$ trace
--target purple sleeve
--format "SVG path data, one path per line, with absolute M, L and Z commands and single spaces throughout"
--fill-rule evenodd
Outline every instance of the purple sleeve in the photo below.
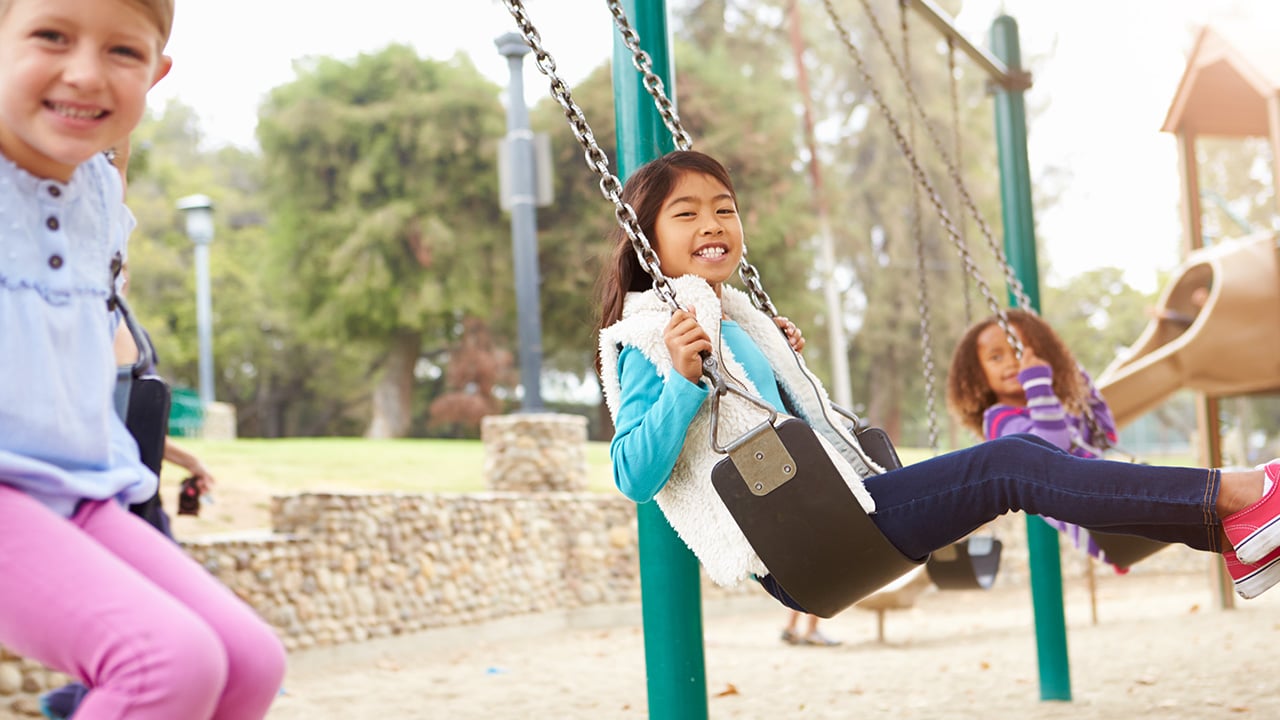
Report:
M 1018 378 L 1023 387 L 1027 403 L 1025 409 L 1016 409 L 1006 405 L 998 405 L 988 409 L 984 415 L 984 421 L 989 439 L 1019 433 L 1031 433 L 1065 450 L 1071 450 L 1071 436 L 1063 407 L 1052 388 L 1052 370 L 1047 366 L 1031 366 L 1020 371 Z

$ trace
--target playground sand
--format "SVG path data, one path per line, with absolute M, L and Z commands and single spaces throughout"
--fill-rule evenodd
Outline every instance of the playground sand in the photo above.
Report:
M 1116 719 L 1280 718 L 1280 682 L 1270 674 L 1280 649 L 1280 591 L 1223 611 L 1212 590 L 1207 557 L 1205 574 L 1155 575 L 1140 572 L 1098 577 L 1097 624 L 1093 623 L 1089 593 L 1082 578 L 1067 578 L 1065 591 L 1071 702 L 1042 701 L 1030 593 L 1025 586 L 998 587 L 990 591 L 929 591 L 909 610 L 888 613 L 884 644 L 877 641 L 875 614 L 854 608 L 822 624 L 824 632 L 845 642 L 833 648 L 787 646 L 778 639 L 786 613 L 765 596 L 706 602 L 703 613 L 709 718 L 742 720 L 790 718 L 975 720 L 979 718 Z M 272 720 L 451 718 L 481 720 L 563 718 L 589 720 L 648 717 L 643 638 L 636 606 L 562 615 L 537 616 L 359 644 L 293 653 L 284 690 L 268 717 Z

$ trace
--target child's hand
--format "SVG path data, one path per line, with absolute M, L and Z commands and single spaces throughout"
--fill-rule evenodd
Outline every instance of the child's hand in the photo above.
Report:
M 801 352 L 805 346 L 805 340 L 799 328 L 791 321 L 787 317 L 778 316 L 774 318 L 775 324 L 784 331 L 789 343 L 794 351 Z
M 712 348 L 709 336 L 696 320 L 696 308 L 675 310 L 662 338 L 673 361 L 674 369 L 691 382 L 699 383 L 702 375 L 702 353 L 710 353 Z
M 1049 366 L 1049 363 L 1038 357 L 1030 346 L 1024 343 L 1020 364 L 1020 369 L 1024 369 L 1037 366 Z

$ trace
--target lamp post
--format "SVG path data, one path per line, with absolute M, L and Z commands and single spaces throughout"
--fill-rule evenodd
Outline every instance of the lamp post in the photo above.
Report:
M 540 384 L 542 351 L 540 319 L 536 213 L 538 197 L 535 169 L 535 150 L 523 89 L 523 59 L 531 50 L 518 33 L 506 33 L 495 39 L 499 53 L 507 58 L 510 75 L 507 121 L 511 181 L 508 201 L 510 205 L 518 322 L 519 358 L 524 395 L 522 409 L 529 412 L 541 412 L 543 408 Z
M 208 261 L 210 244 L 214 238 L 213 202 L 207 195 L 198 194 L 184 197 L 178 200 L 176 208 L 184 212 L 187 233 L 194 246 L 197 305 L 197 320 L 199 363 L 199 395 L 202 407 L 206 408 L 215 401 L 213 375 L 211 311 L 211 304 Z

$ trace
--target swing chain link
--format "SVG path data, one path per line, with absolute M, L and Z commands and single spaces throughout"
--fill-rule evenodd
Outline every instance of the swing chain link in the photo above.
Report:
M 899 124 L 867 68 L 861 53 L 853 42 L 850 33 L 830 0 L 822 0 L 826 10 L 856 66 L 860 76 L 876 103 L 902 153 L 908 161 L 914 179 L 924 191 L 939 218 L 940 222 L 956 249 L 966 273 L 973 279 L 981 294 L 1020 357 L 1022 350 L 1021 342 L 1012 332 L 1004 311 L 982 274 L 950 215 L 947 211 L 936 188 L 923 169 L 905 137 Z M 977 220 L 993 249 L 998 250 L 998 246 L 976 207 L 966 192 L 966 204 L 975 215 Z M 1003 252 L 999 250 L 998 255 L 1012 288 L 1017 286 L 1020 303 L 1025 296 Z M 1026 309 L 1031 307 L 1027 299 Z
M 960 172 L 958 164 L 947 151 L 915 90 L 908 73 L 902 66 L 893 52 L 886 34 L 868 0 L 858 0 L 866 12 L 871 24 L 902 84 L 912 110 L 923 122 L 927 137 L 947 169 L 947 173 L 967 209 L 979 226 L 989 247 L 1001 266 L 1009 289 L 1020 307 L 1031 310 L 1032 305 L 1004 252 L 971 196 Z M 830 8 L 829 0 L 825 0 Z
M 940 140 L 894 53 L 875 12 L 866 0 L 860 0 L 876 33 L 900 79 L 913 110 L 923 117 L 927 135 L 947 169 L 947 173 L 961 197 L 965 207 L 981 231 L 992 253 L 1000 264 L 1008 287 L 1020 307 L 1032 310 L 1032 305 L 1005 254 L 968 190 L 958 169 Z M 929 191 L 931 201 L 940 216 L 947 216 L 942 222 L 961 256 L 966 270 L 975 280 L 992 310 L 998 313 L 999 304 L 990 293 L 990 289 L 969 254 L 963 236 L 942 207 L 941 200 L 898 128 L 897 122 L 865 65 L 864 59 L 854 43 L 831 0 L 823 0 L 824 6 L 882 113 L 893 131 L 901 150 L 911 162 L 917 181 L 923 183 Z
M 671 133 L 675 144 L 681 150 L 689 150 L 692 146 L 691 136 L 684 128 L 671 100 L 666 96 L 664 83 L 652 70 L 651 57 L 640 47 L 638 34 L 634 31 L 619 0 L 606 0 L 623 42 L 632 55 L 632 63 L 644 78 L 643 85 L 654 101 L 666 127 Z M 772 317 L 778 317 L 778 311 L 763 287 L 758 270 L 747 261 L 747 249 L 744 243 L 738 274 L 749 294 L 754 306 Z
M 631 53 L 633 65 L 642 74 L 644 87 L 655 101 L 659 113 L 665 125 L 672 135 L 674 143 L 679 150 L 689 150 L 692 145 L 691 137 L 683 127 L 673 104 L 666 95 L 663 80 L 653 71 L 651 56 L 640 47 L 640 39 L 629 22 L 619 0 L 608 0 L 607 4 L 623 42 Z
M 630 240 L 642 268 L 651 276 L 656 294 L 674 311 L 680 307 L 668 280 L 661 270 L 658 256 L 639 224 L 634 209 L 622 199 L 622 182 L 610 172 L 608 157 L 597 142 L 581 108 L 576 104 L 566 83 L 557 75 L 555 59 L 542 46 L 539 32 L 529 18 L 521 0 L 504 0 L 505 5 L 515 21 L 526 43 L 534 53 L 536 67 L 548 78 L 552 96 L 564 110 L 575 137 L 584 149 L 586 164 L 600 177 L 599 186 L 602 193 L 614 206 L 616 219 Z
M 917 290 L 917 312 L 919 319 L 922 367 L 924 376 L 924 393 L 929 447 L 934 454 L 938 454 L 938 419 L 935 399 L 936 371 L 932 348 L 930 300 L 927 274 L 926 249 L 919 186 L 912 182 L 910 208 L 911 232 L 916 252 Z M 909 9 L 905 0 L 899 0 L 899 13 L 902 49 L 906 72 L 909 78 L 911 73 L 910 35 L 908 18 Z M 907 117 L 910 144 L 915 145 L 915 118 Z
M 955 162 L 958 167 L 962 166 L 963 161 L 960 125 L 960 116 L 959 93 L 957 77 L 956 52 L 956 43 L 954 38 L 947 36 L 947 53 L 953 156 Z M 972 323 L 973 317 L 971 294 L 969 288 L 969 278 L 967 274 L 962 274 L 963 288 L 964 321 L 966 327 Z M 964 219 L 960 218 L 958 225 L 962 241 L 967 242 Z

